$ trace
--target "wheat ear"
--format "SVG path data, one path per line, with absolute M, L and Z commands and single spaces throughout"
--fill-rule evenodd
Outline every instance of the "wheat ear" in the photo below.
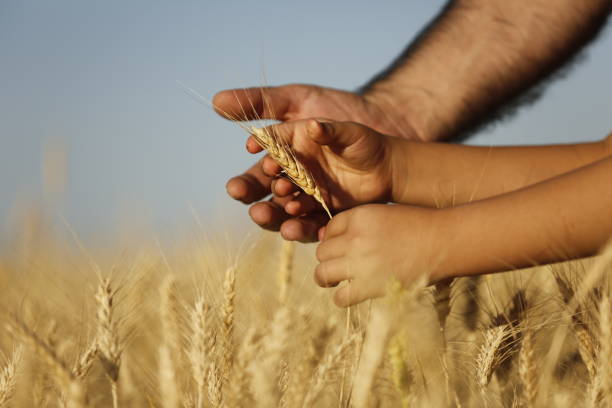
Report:
M 110 280 L 107 278 L 101 281 L 96 296 L 96 300 L 98 304 L 97 316 L 98 322 L 98 347 L 100 352 L 98 355 L 100 361 L 110 382 L 113 403 L 113 407 L 117 408 L 119 404 L 118 389 L 118 382 L 121 359 L 121 351 L 117 323 L 114 317 L 114 297 L 116 293 L 111 286 Z
M 97 356 L 99 351 L 95 340 L 81 355 L 73 367 L 72 372 L 75 377 L 80 380 L 84 381 L 89 373 Z
M 251 133 L 258 144 L 267 151 L 271 158 L 279 164 L 289 179 L 306 193 L 311 196 L 322 205 L 328 216 L 332 218 L 330 210 L 322 196 L 321 192 L 312 175 L 298 159 L 290 147 L 274 134 L 274 131 L 269 128 L 259 128 L 251 126 L 247 128 Z
M 538 390 L 537 365 L 535 359 L 535 333 L 533 328 L 529 327 L 524 327 L 522 334 L 521 347 L 519 351 L 518 360 L 518 372 L 521 385 L 522 397 L 523 406 L 527 408 L 536 406 L 535 405 Z
M 67 400 L 65 404 L 67 408 L 80 408 L 87 406 L 86 397 L 82 385 L 76 378 L 68 367 L 68 364 L 59 356 L 57 351 L 53 346 L 36 334 L 36 332 L 20 319 L 16 316 L 12 316 L 12 326 L 23 339 L 31 344 L 35 351 L 54 369 L 54 373 L 57 377 L 61 389 L 62 397 L 67 394 Z
M 207 379 L 207 374 L 212 358 L 212 354 L 215 344 L 214 330 L 210 327 L 209 306 L 205 303 L 204 298 L 200 295 L 196 300 L 190 312 L 190 332 L 188 353 L 189 361 L 191 366 L 193 379 L 197 387 L 196 394 L 196 408 L 202 408 L 204 405 L 204 389 Z
M 17 373 L 22 361 L 22 347 L 16 347 L 10 359 L 4 367 L 0 371 L 0 407 L 4 407 L 8 405 L 13 395 L 15 389 Z
M 502 360 L 500 348 L 508 333 L 508 325 L 502 325 L 486 329 L 483 334 L 484 340 L 479 352 L 476 361 L 477 365 L 476 380 L 483 393 L 490 380 L 492 375 L 501 362 Z

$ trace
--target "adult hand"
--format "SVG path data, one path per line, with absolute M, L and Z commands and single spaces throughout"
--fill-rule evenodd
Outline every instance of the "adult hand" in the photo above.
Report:
M 340 121 L 351 121 L 361 123 L 382 133 L 417 139 L 417 136 L 407 119 L 398 114 L 382 95 L 359 95 L 355 93 L 309 85 L 288 85 L 277 87 L 255 88 L 223 91 L 215 95 L 213 103 L 217 112 L 228 119 L 237 120 L 276 119 L 282 122 L 315 117 L 323 117 Z M 255 223 L 266 229 L 280 232 L 285 239 L 308 242 L 317 240 L 317 231 L 327 221 L 320 212 L 294 217 L 284 211 L 284 205 L 291 197 L 273 198 L 269 201 L 259 201 L 271 194 L 272 177 L 267 176 L 262 170 L 262 159 L 244 173 L 229 180 L 226 187 L 230 196 L 247 204 L 253 204 L 248 212 Z

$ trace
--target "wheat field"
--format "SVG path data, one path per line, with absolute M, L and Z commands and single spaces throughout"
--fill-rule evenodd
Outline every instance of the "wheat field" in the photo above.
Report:
M 612 347 L 609 274 L 612 269 L 612 250 L 592 259 L 487 276 L 456 279 L 452 284 L 425 287 L 417 281 L 411 289 L 390 286 L 389 295 L 342 311 L 333 305 L 331 290 L 318 288 L 311 277 L 314 264 L 313 247 L 283 242 L 274 234 L 257 235 L 244 242 L 222 243 L 210 236 L 173 250 L 141 245 L 93 256 L 84 245 L 41 233 L 4 242 L 0 265 L 0 407 L 464 407 L 604 407 L 612 405 Z

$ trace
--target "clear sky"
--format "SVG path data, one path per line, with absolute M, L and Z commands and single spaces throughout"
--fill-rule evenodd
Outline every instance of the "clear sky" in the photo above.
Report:
M 205 222 L 221 219 L 247 223 L 246 209 L 225 196 L 225 179 L 245 169 L 253 159 L 244 150 L 245 133 L 187 95 L 176 81 L 181 81 L 210 99 L 217 90 L 262 84 L 265 77 L 268 84 L 303 82 L 354 90 L 391 61 L 445 2 L 428 0 L 374 2 L 362 0 L 340 1 L 319 0 L 301 1 L 163 1 L 1 0 L 0 11 L 0 218 L 6 219 L 18 201 L 42 198 L 41 162 L 45 146 L 61 144 L 66 148 L 69 178 L 65 194 L 56 208 L 82 235 L 108 233 L 124 222 L 147 222 L 163 232 L 193 223 L 192 206 Z M 476 135 L 469 143 L 486 144 L 548 143 L 602 139 L 612 128 L 612 39 L 608 29 L 587 52 L 585 60 L 549 88 L 544 98 L 509 121 Z

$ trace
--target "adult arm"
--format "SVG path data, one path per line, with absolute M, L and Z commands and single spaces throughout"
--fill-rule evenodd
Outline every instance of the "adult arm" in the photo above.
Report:
M 394 63 L 363 88 L 363 93 L 392 111 L 400 110 L 410 117 L 412 126 L 422 140 L 432 141 L 446 139 L 498 116 L 502 108 L 510 101 L 517 102 L 516 98 L 558 69 L 596 36 L 604 25 L 612 8 L 612 2 L 605 0 L 582 1 L 562 0 L 551 2 L 546 0 L 513 1 L 503 0 L 459 0 L 451 2 L 414 43 L 410 45 Z

